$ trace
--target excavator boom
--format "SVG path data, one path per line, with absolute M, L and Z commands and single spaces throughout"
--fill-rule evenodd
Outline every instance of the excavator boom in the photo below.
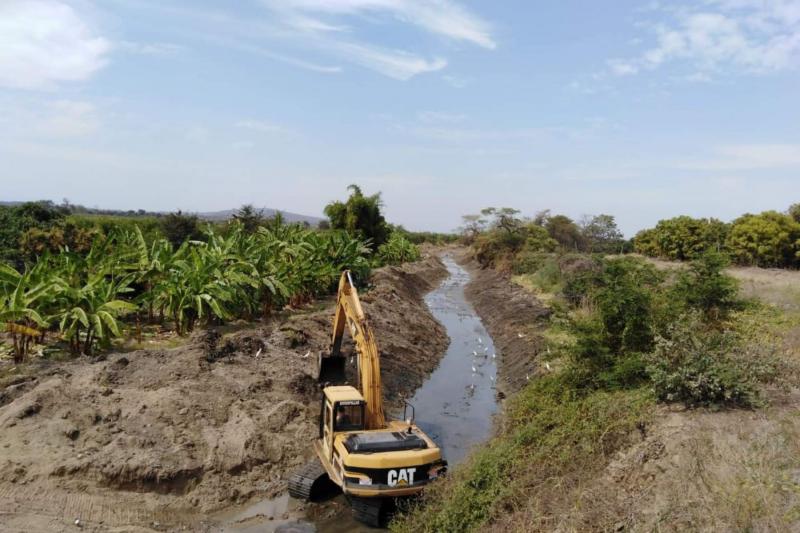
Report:
M 339 380 L 343 377 L 345 360 L 341 353 L 341 348 L 345 327 L 348 328 L 358 353 L 358 388 L 364 398 L 366 407 L 365 420 L 366 429 L 381 429 L 386 427 L 383 405 L 382 388 L 378 347 L 364 312 L 356 289 L 349 271 L 343 271 L 339 283 L 332 339 L 329 355 L 322 354 L 320 358 L 319 378 L 322 382 L 333 378 Z

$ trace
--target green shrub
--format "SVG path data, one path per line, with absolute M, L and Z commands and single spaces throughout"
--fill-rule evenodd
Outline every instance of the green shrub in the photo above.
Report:
M 674 289 L 675 296 L 689 307 L 701 310 L 710 319 L 722 318 L 739 303 L 738 295 L 738 281 L 723 272 L 730 262 L 726 256 L 713 250 L 709 250 L 691 263 L 690 269 L 680 273 Z
M 604 267 L 604 262 L 599 256 L 589 257 L 585 255 L 569 254 L 559 260 L 559 267 L 562 273 L 563 285 L 562 293 L 566 301 L 573 306 L 577 306 L 589 300 L 594 291 L 601 285 L 602 274 Z
M 721 331 L 708 327 L 703 321 L 699 313 L 690 313 L 679 318 L 670 326 L 666 335 L 657 337 L 654 352 L 647 356 L 647 372 L 652 382 L 657 399 L 666 402 L 683 402 L 690 406 L 728 405 L 745 407 L 755 405 L 759 402 L 758 389 L 759 383 L 775 377 L 778 371 L 777 361 L 768 354 L 760 353 L 745 345 L 737 335 L 730 331 Z
M 394 232 L 385 243 L 378 247 L 376 255 L 376 260 L 378 265 L 395 265 L 418 260 L 420 256 L 419 248 L 398 232 Z

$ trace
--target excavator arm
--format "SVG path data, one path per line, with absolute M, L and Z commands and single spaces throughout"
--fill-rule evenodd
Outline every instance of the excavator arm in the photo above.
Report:
M 344 333 L 347 327 L 356 346 L 358 357 L 358 388 L 364 398 L 366 406 L 365 413 L 366 429 L 383 429 L 386 425 L 383 407 L 382 388 L 378 347 L 363 310 L 349 271 L 343 271 L 339 282 L 332 340 L 329 354 L 321 354 L 320 359 L 319 378 L 323 381 L 336 374 L 343 375 L 344 358 L 340 352 Z

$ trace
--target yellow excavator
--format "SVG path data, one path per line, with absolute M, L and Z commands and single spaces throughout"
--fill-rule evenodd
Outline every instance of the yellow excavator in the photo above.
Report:
M 356 519 L 374 527 L 382 526 L 395 498 L 417 494 L 429 483 L 445 473 L 447 466 L 440 449 L 414 422 L 413 406 L 406 404 L 402 420 L 387 420 L 384 412 L 378 347 L 363 310 L 349 271 L 345 271 L 340 278 L 330 351 L 320 353 L 318 360 L 318 379 L 326 383 L 322 395 L 319 420 L 319 435 L 313 444 L 316 457 L 291 476 L 288 484 L 290 496 L 307 501 L 315 499 L 328 479 L 339 486 L 349 501 Z M 344 382 L 346 357 L 341 354 L 343 335 L 348 328 L 357 350 L 357 386 L 329 384 Z M 406 419 L 410 407 L 411 417 Z

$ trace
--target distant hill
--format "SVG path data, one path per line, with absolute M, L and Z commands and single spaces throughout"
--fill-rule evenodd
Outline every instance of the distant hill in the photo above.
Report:
M 90 214 L 124 216 L 154 216 L 159 217 L 168 214 L 169 212 L 160 211 L 132 210 L 121 210 L 94 208 L 90 208 L 80 205 L 71 204 L 67 207 L 69 211 L 76 214 Z M 316 226 L 323 218 L 268 208 L 257 208 L 265 218 L 270 218 L 280 211 L 285 221 L 290 223 L 301 222 L 307 222 L 309 225 Z M 221 221 L 230 219 L 233 215 L 237 213 L 239 209 L 228 209 L 224 210 L 207 212 L 196 212 L 184 211 L 185 214 L 194 214 L 202 219 L 212 221 Z M 27 202 L 17 201 L 0 201 L 0 206 L 13 207 Z M 41 201 L 52 205 L 56 205 L 51 201 Z
M 313 226 L 317 225 L 323 218 L 295 213 L 286 211 L 269 208 L 256 208 L 257 212 L 259 210 L 266 219 L 275 216 L 279 211 L 286 222 L 294 223 L 295 222 L 306 222 Z M 238 209 L 229 209 L 220 211 L 206 212 L 202 212 L 196 213 L 199 217 L 206 220 L 217 221 L 230 219 L 233 215 L 237 213 Z

